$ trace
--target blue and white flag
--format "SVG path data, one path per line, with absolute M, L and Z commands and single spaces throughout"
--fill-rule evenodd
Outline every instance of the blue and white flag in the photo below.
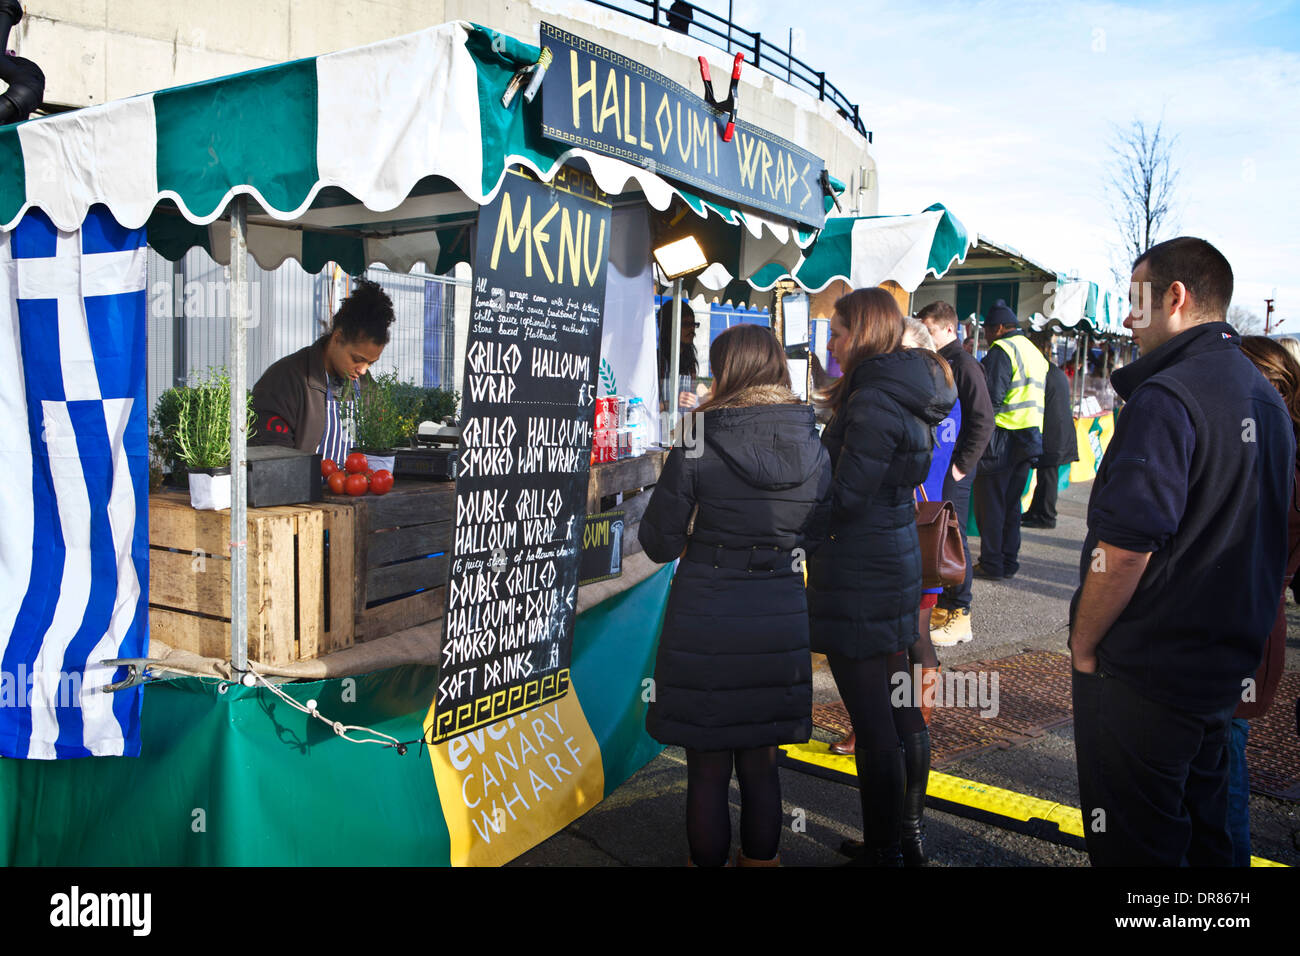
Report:
M 103 685 L 123 678 L 125 669 L 99 664 L 106 659 L 145 656 L 148 640 L 148 471 L 146 374 L 146 231 L 121 227 L 103 205 L 95 205 L 78 232 L 60 232 L 40 210 L 32 208 L 12 232 L 0 235 L 0 536 L 0 756 L 50 759 L 107 755 L 139 755 L 140 687 L 104 694 Z

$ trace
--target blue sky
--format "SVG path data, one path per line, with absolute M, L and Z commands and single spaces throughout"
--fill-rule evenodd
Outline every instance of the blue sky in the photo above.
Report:
M 844 2 L 794 5 L 766 0 L 735 0 L 735 20 L 780 43 L 789 27 L 803 29 L 803 58 L 856 102 L 874 139 L 883 213 L 915 212 L 939 200 L 970 225 L 1052 267 L 1108 284 L 1114 232 L 1105 187 L 1112 125 L 1161 120 L 1176 138 L 1175 157 L 1180 171 L 1176 233 L 1203 236 L 1227 255 L 1237 277 L 1234 303 L 1262 316 L 1265 298 L 1276 288 L 1276 315 L 1288 320 L 1281 330 L 1300 333 L 1300 10 L 1300 3 L 1033 3 L 1002 0 L 956 3 Z M 726 14 L 726 0 L 695 0 L 698 5 Z

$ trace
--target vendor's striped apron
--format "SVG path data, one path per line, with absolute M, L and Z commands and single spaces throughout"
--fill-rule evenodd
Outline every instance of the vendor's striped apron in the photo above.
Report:
M 341 418 L 340 408 L 331 383 L 327 379 L 325 418 L 325 427 L 318 450 L 323 460 L 331 458 L 341 469 L 353 442 Z M 358 400 L 360 396 L 359 383 L 353 379 L 354 393 Z

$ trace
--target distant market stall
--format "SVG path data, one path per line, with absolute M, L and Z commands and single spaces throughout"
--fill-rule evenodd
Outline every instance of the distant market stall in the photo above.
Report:
M 390 40 L 0 129 L 0 303 L 9 345 L 0 355 L 0 438 L 12 461 L 0 545 L 0 651 L 23 699 L 0 713 L 0 754 L 0 782 L 0 858 L 10 863 L 139 864 L 503 863 L 579 816 L 659 751 L 643 730 L 642 678 L 649 673 L 670 574 L 637 553 L 635 526 L 664 453 L 590 464 L 599 399 L 617 393 L 658 408 L 651 250 L 674 229 L 697 233 L 708 262 L 744 280 L 766 266 L 790 269 L 816 235 L 834 188 L 815 157 L 743 123 L 723 142 L 719 115 L 697 96 L 643 69 L 632 71 L 699 144 L 691 162 L 729 183 L 725 195 L 706 195 L 687 169 L 650 161 L 663 130 L 642 138 L 646 155 L 602 156 L 608 90 L 634 88 L 592 44 L 552 65 L 539 97 L 529 99 L 549 60 L 539 48 L 465 22 Z M 405 488 L 365 505 L 338 499 L 262 510 L 245 505 L 246 422 L 231 412 L 232 502 L 228 522 L 148 495 L 145 246 L 172 258 L 199 247 L 230 268 L 230 393 L 246 390 L 247 256 L 269 269 L 291 258 L 307 269 L 473 265 L 474 279 L 457 488 Z M 618 578 L 577 587 L 585 517 L 626 495 L 612 546 Z M 161 623 L 158 568 L 191 563 L 194 606 L 168 605 L 197 643 L 185 649 L 150 640 L 151 616 Z M 782 184 L 719 172 L 745 148 L 782 156 Z M 566 118 L 586 145 L 574 146 L 549 95 L 568 82 L 575 113 L 592 76 L 588 112 Z M 366 600 L 377 571 L 390 589 L 398 562 L 412 592 Z M 192 808 L 204 808 L 203 838 L 197 840 Z

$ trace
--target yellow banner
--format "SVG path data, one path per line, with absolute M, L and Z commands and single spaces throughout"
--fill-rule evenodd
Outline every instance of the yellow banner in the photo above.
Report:
M 571 823 L 603 798 L 604 780 L 600 749 L 582 710 L 575 690 L 571 689 L 565 697 L 429 748 L 439 797 L 450 836 L 450 860 L 453 866 L 498 866 L 510 861 Z M 426 718 L 426 738 L 433 721 L 433 707 Z
M 1108 411 L 1098 416 L 1076 419 L 1075 425 L 1079 456 L 1079 460 L 1071 464 L 1069 479 L 1071 483 L 1090 481 L 1095 478 L 1100 460 L 1113 435 L 1115 422 L 1112 413 Z

